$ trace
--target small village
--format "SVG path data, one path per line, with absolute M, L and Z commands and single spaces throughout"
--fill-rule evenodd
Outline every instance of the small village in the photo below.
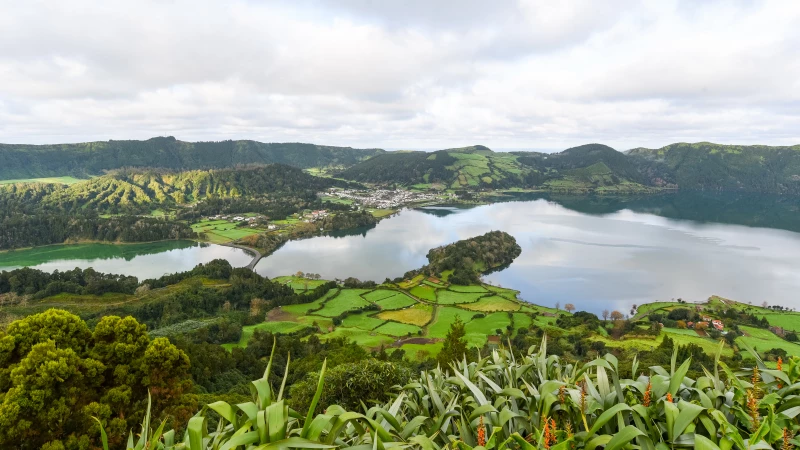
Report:
M 360 190 L 332 188 L 319 195 L 332 197 L 356 203 L 363 206 L 382 209 L 393 209 L 412 204 L 416 204 L 435 201 L 441 201 L 448 198 L 455 199 L 455 194 L 436 194 L 432 193 L 411 191 L 399 189 L 395 190 L 380 189 L 374 190 Z

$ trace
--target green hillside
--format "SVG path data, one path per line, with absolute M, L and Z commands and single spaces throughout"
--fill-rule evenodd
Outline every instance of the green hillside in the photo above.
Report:
M 300 168 L 325 167 L 348 167 L 374 155 L 384 153 L 379 149 L 358 149 L 297 143 L 264 143 L 248 140 L 212 142 L 184 142 L 171 137 L 159 137 L 141 141 L 132 140 L 48 145 L 30 145 L 0 144 L 0 179 L 21 179 L 70 176 L 83 177 L 102 174 L 106 171 L 128 167 L 153 167 L 177 170 L 228 168 L 240 165 L 280 163 Z
M 342 178 L 377 184 L 413 186 L 421 188 L 476 189 L 536 188 L 555 191 L 582 192 L 643 192 L 656 189 L 710 190 L 755 192 L 800 195 L 800 147 L 732 146 L 707 143 L 692 144 L 674 144 L 655 150 L 638 148 L 623 153 L 602 144 L 589 144 L 568 149 L 558 153 L 521 152 L 499 153 L 482 146 L 426 152 L 390 152 L 371 158 L 341 172 Z
M 164 170 L 123 170 L 69 185 L 47 185 L 29 184 L 0 186 L 0 199 L 10 197 L 29 200 L 45 207 L 53 207 L 61 210 L 88 209 L 100 211 L 114 211 L 124 209 L 138 209 L 162 206 L 184 205 L 206 199 L 222 199 L 259 196 L 264 194 L 309 192 L 314 193 L 332 186 L 347 186 L 347 182 L 333 179 L 312 176 L 296 168 L 278 164 L 245 168 L 175 172 Z
M 343 178 L 364 182 L 385 184 L 392 183 L 404 185 L 422 184 L 454 189 L 483 187 L 490 188 L 508 188 L 529 184 L 524 177 L 531 170 L 526 170 L 517 162 L 518 156 L 508 153 L 496 153 L 482 145 L 462 148 L 442 150 L 430 153 L 426 152 L 394 152 L 382 154 L 362 162 L 340 173 Z
M 651 180 L 670 179 L 683 189 L 767 192 L 800 195 L 800 145 L 786 147 L 721 145 L 705 142 L 692 144 L 677 143 L 658 149 L 638 148 L 625 152 L 641 173 L 646 174 Z
M 494 152 L 483 146 L 477 146 L 431 152 L 391 152 L 369 159 L 341 172 L 340 177 L 369 183 L 410 185 L 451 189 L 476 188 L 496 189 L 544 187 L 556 190 L 578 190 L 583 191 L 610 187 L 637 190 L 645 189 L 645 179 L 625 155 L 609 147 L 597 143 L 566 150 L 560 153 L 550 154 L 531 152 Z

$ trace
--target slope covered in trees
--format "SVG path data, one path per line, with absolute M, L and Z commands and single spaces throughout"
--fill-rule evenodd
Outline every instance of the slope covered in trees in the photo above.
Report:
M 428 252 L 427 257 L 429 264 L 417 270 L 405 273 L 404 278 L 412 278 L 418 273 L 441 276 L 443 272 L 453 270 L 448 280 L 452 283 L 465 285 L 479 282 L 479 274 L 487 272 L 511 264 L 521 253 L 521 248 L 510 234 L 500 231 L 493 231 L 486 234 L 432 249 Z
M 277 164 L 244 168 L 176 172 L 154 169 L 142 170 L 124 169 L 106 175 L 70 185 L 49 185 L 29 184 L 0 186 L 0 203 L 23 208 L 40 207 L 61 211 L 88 210 L 116 213 L 131 212 L 148 212 L 154 207 L 182 205 L 206 199 L 226 199 L 247 197 L 251 198 L 269 194 L 313 194 L 332 186 L 348 186 L 348 182 L 327 178 L 311 176 L 299 169 Z
M 640 192 L 655 188 L 675 188 L 690 190 L 742 191 L 800 195 L 800 147 L 730 146 L 706 143 L 692 144 L 675 144 L 656 150 L 636 149 L 623 153 L 601 144 L 589 144 L 550 154 L 535 152 L 496 153 L 482 146 L 437 151 L 432 153 L 418 152 L 392 152 L 369 159 L 341 172 L 343 178 L 378 184 L 431 185 L 442 188 L 540 188 L 557 191 L 613 191 Z
M 705 142 L 692 144 L 684 143 L 673 144 L 659 149 L 649 149 L 639 148 L 628 151 L 627 155 L 640 171 L 652 179 L 656 178 L 669 177 L 682 189 L 701 190 L 745 191 L 800 195 L 800 145 L 786 147 L 721 145 Z
M 228 168 L 240 165 L 279 163 L 301 168 L 340 166 L 350 166 L 384 151 L 379 149 L 358 149 L 297 143 L 264 143 L 248 140 L 212 142 L 186 142 L 177 140 L 173 137 L 158 137 L 142 141 L 131 140 L 49 145 L 32 145 L 0 144 L 0 179 L 18 179 L 69 175 L 82 177 L 101 174 L 106 171 L 126 167 L 154 167 L 178 170 Z

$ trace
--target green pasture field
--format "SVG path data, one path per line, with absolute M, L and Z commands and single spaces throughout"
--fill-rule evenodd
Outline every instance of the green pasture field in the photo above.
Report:
M 224 220 L 204 220 L 191 225 L 192 230 L 198 233 L 206 233 L 207 239 L 213 243 L 225 243 L 240 239 L 258 233 L 263 230 L 251 228 L 237 228 L 237 224 Z
M 491 291 L 494 292 L 503 297 L 511 299 L 516 299 L 519 293 L 519 291 L 511 289 L 504 288 L 490 285 L 486 285 L 486 288 Z
M 288 334 L 302 330 L 308 327 L 308 325 L 285 321 L 280 321 L 276 322 L 267 322 L 254 325 L 246 326 L 242 328 L 242 335 L 238 343 L 234 343 L 222 344 L 226 349 L 230 350 L 235 347 L 245 348 L 256 329 L 257 330 L 268 331 L 274 333 Z
M 422 274 L 416 276 L 410 280 L 405 280 L 402 282 L 397 285 L 402 289 L 407 290 L 417 285 L 425 278 Z
M 427 328 L 427 336 L 433 338 L 444 338 L 448 331 L 451 323 L 455 321 L 456 317 L 461 318 L 462 322 L 467 323 L 478 313 L 454 307 L 437 307 L 435 320 Z
M 436 343 L 422 344 L 404 344 L 399 348 L 404 350 L 407 357 L 413 360 L 423 360 L 428 356 L 435 357 L 440 353 L 443 346 L 443 342 L 434 342 Z
M 423 329 L 418 326 L 395 322 L 387 322 L 382 325 L 374 329 L 374 331 L 391 336 L 402 337 L 409 335 L 416 336 Z
M 457 285 L 449 285 L 448 290 L 456 292 L 471 293 L 486 293 L 487 289 L 482 286 L 473 285 L 469 286 Z
M 367 293 L 362 296 L 370 302 L 376 302 L 393 296 L 398 295 L 398 292 L 394 290 L 384 289 L 378 289 L 371 292 Z
M 69 185 L 77 183 L 82 181 L 86 181 L 86 179 L 81 179 L 69 176 L 64 176 L 62 177 L 49 177 L 39 178 L 17 179 L 0 180 L 0 185 L 7 184 L 30 183 L 60 184 L 64 184 Z
M 395 210 L 387 209 L 375 209 L 371 208 L 367 210 L 374 216 L 374 217 L 379 218 L 385 217 L 395 213 L 396 212 Z
M 443 290 L 441 289 L 436 292 L 436 299 L 437 303 L 444 305 L 460 304 L 476 302 L 481 297 L 486 295 L 486 293 L 468 293 L 456 292 L 449 290 Z
M 360 313 L 358 314 L 353 314 L 346 317 L 342 322 L 342 327 L 359 328 L 366 330 L 372 330 L 382 325 L 387 322 L 368 315 L 364 313 Z
M 473 319 L 465 325 L 466 339 L 469 344 L 476 346 L 483 346 L 487 340 L 487 336 L 497 334 L 496 330 L 499 329 L 505 333 L 507 325 L 511 325 L 511 320 L 506 312 L 497 312 L 488 315 L 482 318 Z
M 321 307 L 324 302 L 338 294 L 339 290 L 337 289 L 332 289 L 322 297 L 314 301 L 309 303 L 290 305 L 286 305 L 281 307 L 282 310 L 289 313 L 299 315 L 303 315 L 307 314 L 310 310 L 315 310 Z
M 470 310 L 482 312 L 501 311 L 517 311 L 520 309 L 521 305 L 517 302 L 495 295 L 496 296 L 483 297 L 472 303 L 468 303 L 460 305 L 459 306 Z
M 743 341 L 760 353 L 776 348 L 782 349 L 786 351 L 789 356 L 800 356 L 800 345 L 786 341 L 768 330 L 740 325 L 739 329 L 750 336 L 741 336 L 736 339 L 737 343 Z
M 775 313 L 761 314 L 756 314 L 760 317 L 766 317 L 770 325 L 775 326 L 794 331 L 800 331 L 800 313 L 786 312 L 773 312 Z
M 358 309 L 371 303 L 363 299 L 360 295 L 368 291 L 365 289 L 342 289 L 336 297 L 334 297 L 326 302 L 320 311 L 315 312 L 316 315 L 327 317 L 335 317 L 347 311 Z
M 309 291 L 312 290 L 327 282 L 326 280 L 313 280 L 292 276 L 282 276 L 271 279 L 274 281 L 289 286 L 297 293 L 301 293 L 306 292 L 306 284 Z
M 431 320 L 433 311 L 432 306 L 426 304 L 418 303 L 410 307 L 403 309 L 391 311 L 385 311 L 378 314 L 377 317 L 384 320 L 400 322 L 413 325 L 422 326 L 426 325 Z
M 361 346 L 369 348 L 374 348 L 390 344 L 395 340 L 391 337 L 358 328 L 350 328 L 341 326 L 338 327 L 332 332 L 320 335 L 320 339 L 324 341 L 335 338 L 346 338 Z
M 409 290 L 410 294 L 418 298 L 432 302 L 436 302 L 436 289 L 426 285 L 420 285 L 416 286 Z
M 521 328 L 527 328 L 534 322 L 531 316 L 527 314 L 517 312 L 513 314 L 513 326 L 515 331 Z
M 393 310 L 405 308 L 410 306 L 416 304 L 416 301 L 408 296 L 402 293 L 397 292 L 395 295 L 379 300 L 375 302 L 382 310 Z

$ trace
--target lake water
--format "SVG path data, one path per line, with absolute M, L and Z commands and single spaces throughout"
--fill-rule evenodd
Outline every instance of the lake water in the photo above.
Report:
M 211 244 L 201 244 L 191 241 L 163 241 L 151 243 L 115 245 L 113 244 L 91 244 L 57 245 L 0 253 L 0 270 L 9 270 L 26 266 L 49 272 L 56 270 L 70 270 L 77 267 L 84 268 L 92 267 L 96 270 L 107 273 L 118 273 L 137 276 L 140 280 L 159 277 L 165 274 L 190 270 L 198 264 L 221 258 L 229 260 L 234 267 L 243 267 L 250 263 L 252 256 L 239 249 Z
M 320 237 L 288 243 L 256 266 L 259 273 L 270 277 L 299 271 L 318 273 L 325 278 L 345 278 L 349 276 L 378 281 L 403 275 L 405 271 L 425 265 L 428 249 L 497 229 L 513 234 L 522 248 L 520 257 L 505 270 L 488 275 L 486 279 L 495 284 L 520 290 L 522 299 L 547 306 L 572 303 L 580 310 L 598 312 L 604 309 L 628 311 L 633 304 L 677 298 L 699 302 L 715 294 L 740 301 L 800 307 L 800 217 L 796 199 L 700 194 L 681 194 L 623 199 L 554 197 L 518 200 L 470 208 L 441 207 L 406 210 L 368 230 L 356 234 Z
M 629 310 L 632 304 L 677 298 L 698 302 L 714 294 L 745 302 L 777 304 L 800 309 L 800 201 L 795 197 L 690 193 L 636 197 L 613 197 L 529 196 L 473 208 L 437 207 L 403 211 L 370 229 L 289 242 L 255 267 L 260 274 L 272 277 L 300 271 L 318 273 L 327 278 L 355 277 L 379 282 L 426 264 L 426 254 L 431 248 L 497 229 L 514 235 L 523 250 L 519 258 L 505 270 L 485 276 L 492 283 L 520 290 L 522 299 L 544 305 L 573 303 L 580 309 L 595 312 L 610 309 Z M 28 266 L 48 271 L 92 267 L 101 272 L 130 274 L 143 279 L 186 270 L 216 258 L 226 258 L 236 267 L 246 266 L 252 257 L 240 249 L 185 241 L 170 241 L 153 243 L 117 245 L 105 244 L 63 245 L 0 253 L 0 270 Z

